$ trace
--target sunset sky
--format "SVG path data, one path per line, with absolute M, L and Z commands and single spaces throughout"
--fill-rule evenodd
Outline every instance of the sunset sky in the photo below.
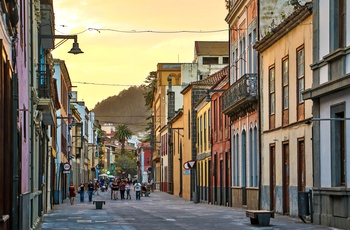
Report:
M 194 41 L 228 41 L 227 24 L 225 20 L 227 13 L 224 0 L 127 0 L 83 1 L 60 0 L 54 2 L 55 22 L 56 34 L 78 34 L 79 45 L 84 54 L 74 55 L 66 53 L 71 49 L 73 40 L 69 40 L 54 50 L 54 58 L 65 60 L 73 86 L 78 86 L 72 90 L 78 91 L 78 101 L 84 101 L 89 109 L 93 109 L 96 104 L 104 99 L 117 94 L 130 86 L 143 84 L 150 71 L 156 71 L 157 63 L 173 62 L 188 63 L 192 62 L 194 57 Z M 225 30 L 221 32 L 202 33 L 198 31 L 216 31 Z M 154 31 L 152 32 L 141 33 L 141 31 Z M 89 28 L 95 28 L 100 30 L 89 30 Z M 195 31 L 193 33 L 178 31 Z

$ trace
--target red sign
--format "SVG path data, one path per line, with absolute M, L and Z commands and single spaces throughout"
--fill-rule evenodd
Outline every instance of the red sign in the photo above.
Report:
M 68 163 L 65 163 L 63 166 L 64 171 L 70 171 L 71 167 L 72 166 Z
M 183 164 L 183 168 L 186 170 L 188 170 L 194 168 L 195 166 L 196 161 L 194 160 L 190 160 L 192 161 L 188 161 Z

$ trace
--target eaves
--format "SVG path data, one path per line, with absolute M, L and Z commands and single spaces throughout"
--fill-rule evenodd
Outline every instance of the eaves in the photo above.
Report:
M 299 25 L 304 20 L 311 15 L 312 15 L 312 3 L 306 3 L 306 4 L 295 11 L 280 24 L 276 27 L 271 30 L 271 34 L 266 36 L 255 44 L 253 48 L 260 52 L 260 53 L 264 51 L 274 44 L 288 33 Z

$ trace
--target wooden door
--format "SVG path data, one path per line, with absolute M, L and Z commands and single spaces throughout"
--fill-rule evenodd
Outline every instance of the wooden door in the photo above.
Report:
M 298 191 L 305 191 L 306 182 L 305 167 L 305 148 L 304 139 L 299 139 L 298 142 L 298 180 Z
M 283 179 L 283 214 L 289 214 L 290 209 L 289 190 L 289 185 L 290 187 L 289 180 L 290 176 L 289 167 L 289 144 L 287 143 L 283 143 L 283 163 L 282 167 Z
M 275 145 L 270 145 L 270 210 L 275 210 L 276 204 L 276 176 L 275 153 Z

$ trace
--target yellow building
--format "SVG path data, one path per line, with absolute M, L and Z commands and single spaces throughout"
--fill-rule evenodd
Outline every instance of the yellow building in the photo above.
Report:
M 205 79 L 193 82 L 186 86 L 181 92 L 183 95 L 183 117 L 184 137 L 183 162 L 197 160 L 197 124 L 196 126 L 197 118 L 197 113 L 195 107 L 199 101 L 203 99 L 207 92 L 211 87 L 222 79 L 222 70 L 217 73 L 212 75 Z M 190 170 L 190 176 L 183 178 L 184 187 L 183 196 L 186 199 L 193 200 L 194 202 L 198 202 L 199 196 L 199 188 L 198 183 L 200 178 L 197 173 L 198 165 L 196 164 L 195 168 Z
M 183 179 L 190 176 L 183 168 L 183 153 L 184 155 L 183 147 L 184 137 L 183 132 L 184 134 L 183 121 L 183 113 L 181 109 L 169 122 L 168 127 L 168 133 L 170 134 L 169 139 L 169 143 L 168 145 L 170 149 L 169 154 L 171 153 L 172 157 L 172 167 L 173 172 L 172 174 L 173 176 L 172 187 L 173 194 L 182 198 L 184 186 Z
M 152 159 L 155 163 L 155 173 L 156 171 L 155 179 L 156 187 L 163 191 L 168 192 L 169 182 L 169 176 L 172 177 L 172 174 L 169 175 L 169 168 L 167 164 L 168 160 L 167 161 L 168 156 L 166 130 L 164 135 L 164 129 L 167 124 L 168 118 L 169 117 L 168 110 L 168 99 L 167 95 L 169 80 L 173 86 L 177 86 L 181 85 L 181 63 L 158 63 L 157 68 L 156 74 L 157 84 L 153 97 L 153 101 L 152 110 L 153 111 L 155 143 L 153 155 Z
M 198 104 L 197 104 L 195 108 L 197 115 L 197 119 L 196 123 L 197 129 L 197 142 L 196 146 L 197 150 L 197 170 L 198 182 L 197 180 L 198 187 L 199 201 L 204 202 L 209 202 L 210 187 L 210 171 L 211 149 L 211 140 L 210 135 L 211 125 L 211 103 L 207 102 L 204 97 Z
M 312 16 L 311 5 L 307 4 L 298 8 L 280 24 L 272 30 L 270 35 L 264 37 L 255 47 L 260 52 L 260 71 L 259 75 L 260 87 L 260 93 L 261 127 L 262 131 L 261 142 L 262 156 L 261 169 L 261 208 L 265 209 L 274 210 L 278 213 L 294 216 L 298 216 L 298 191 L 307 191 L 313 187 L 312 170 L 312 128 L 310 122 L 312 115 L 312 102 L 303 100 L 302 93 L 305 88 L 310 88 L 312 84 L 312 72 L 310 66 L 312 62 Z

